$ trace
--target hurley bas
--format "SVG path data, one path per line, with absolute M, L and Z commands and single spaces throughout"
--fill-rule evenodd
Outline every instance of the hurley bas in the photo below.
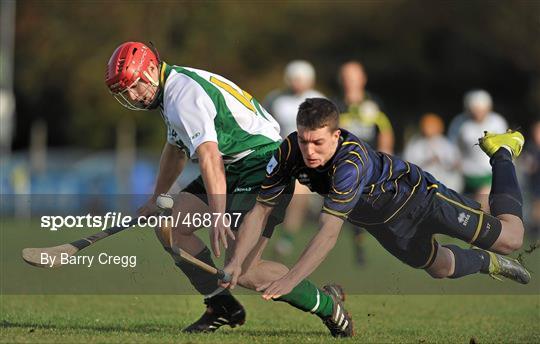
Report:
M 110 255 L 104 252 L 103 252 L 96 256 L 83 255 L 75 256 L 71 256 L 67 253 L 62 253 L 59 255 L 50 255 L 47 253 L 41 253 L 41 264 L 50 266 L 51 267 L 65 265 L 81 265 L 89 268 L 93 266 L 94 262 L 101 265 L 118 265 L 124 268 L 128 267 L 133 268 L 137 266 L 137 258 L 135 255 L 131 256 L 118 256 Z

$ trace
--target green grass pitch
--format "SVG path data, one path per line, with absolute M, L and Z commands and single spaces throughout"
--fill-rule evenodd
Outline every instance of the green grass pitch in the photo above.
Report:
M 245 325 L 236 329 L 222 328 L 216 334 L 185 335 L 180 330 L 201 315 L 203 307 L 200 297 L 189 294 L 188 282 L 174 268 L 149 231 L 129 231 L 107 239 L 88 249 L 88 253 L 105 252 L 121 254 L 135 250 L 141 258 L 140 266 L 141 276 L 134 280 L 117 269 L 107 270 L 68 267 L 53 271 L 34 268 L 20 262 L 20 248 L 30 246 L 46 246 L 63 243 L 91 233 L 81 232 L 45 233 L 34 228 L 33 236 L 20 235 L 26 225 L 2 220 L 1 242 L 2 276 L 2 294 L 0 298 L 1 330 L 0 343 L 61 343 L 84 342 L 115 343 L 137 342 L 142 343 L 257 343 L 322 342 L 335 341 L 317 317 L 294 309 L 285 303 L 264 301 L 256 294 L 242 293 L 237 297 L 246 305 L 248 317 Z M 337 246 L 312 278 L 318 285 L 330 280 L 343 283 L 349 293 L 346 304 L 355 321 L 356 337 L 342 342 L 399 343 L 536 343 L 540 342 L 540 290 L 535 271 L 539 268 L 537 251 L 527 257 L 528 266 L 533 272 L 533 280 L 529 286 L 521 286 L 509 281 L 499 282 L 484 276 L 474 276 L 462 281 L 434 281 L 423 272 L 408 268 L 385 252 L 370 236 L 365 238 L 368 266 L 359 268 L 354 265 L 350 232 L 344 230 Z M 89 283 L 88 276 L 97 284 L 114 284 L 119 291 L 131 282 L 141 286 L 148 282 L 144 275 L 183 291 L 176 295 L 164 288 L 163 295 L 157 295 L 159 290 L 150 288 L 151 295 L 135 294 L 139 289 L 126 287 L 126 292 L 107 292 L 103 295 L 76 295 L 34 295 L 31 285 L 47 279 L 51 275 L 63 283 L 74 276 L 79 280 L 73 283 Z M 302 232 L 297 240 L 299 246 L 304 244 L 313 233 L 309 228 Z

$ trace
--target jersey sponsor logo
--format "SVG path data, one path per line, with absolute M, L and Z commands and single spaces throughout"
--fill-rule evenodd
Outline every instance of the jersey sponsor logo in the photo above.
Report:
M 267 174 L 272 174 L 275 168 L 278 164 L 278 163 L 275 158 L 276 157 L 272 157 L 268 164 L 267 165 L 266 170 Z
M 250 192 L 252 189 L 252 187 L 236 187 L 233 192 L 233 193 L 238 192 Z
M 309 183 L 310 181 L 309 176 L 305 173 L 301 173 L 298 175 L 298 179 L 300 183 L 305 184 Z
M 195 134 L 191 136 L 192 141 L 193 140 L 200 136 L 201 134 L 202 133 L 199 132 L 195 133 Z
M 466 214 L 463 212 L 461 212 L 458 216 L 458 222 L 464 226 L 464 227 L 467 226 L 469 220 L 471 216 L 470 214 Z
M 300 173 L 298 176 L 297 180 L 302 184 L 307 186 L 311 191 L 313 191 L 312 188 L 311 181 L 308 175 L 309 174 L 304 173 Z

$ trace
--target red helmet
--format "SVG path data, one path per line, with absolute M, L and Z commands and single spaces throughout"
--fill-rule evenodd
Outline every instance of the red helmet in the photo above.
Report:
M 158 86 L 159 82 L 150 76 L 147 69 L 152 61 L 157 66 L 159 66 L 159 60 L 156 53 L 150 48 L 144 44 L 139 42 L 126 42 L 117 47 L 109 60 L 106 71 L 105 80 L 106 84 L 109 89 L 121 104 L 131 109 L 135 108 L 140 109 L 140 105 L 135 105 L 128 101 L 129 104 L 125 104 L 126 97 L 121 95 L 129 87 L 139 80 L 143 81 L 154 86 Z M 118 96 L 122 96 L 120 99 Z

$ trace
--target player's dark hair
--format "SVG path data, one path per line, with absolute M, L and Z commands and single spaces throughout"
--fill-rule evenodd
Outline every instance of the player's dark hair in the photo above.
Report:
M 299 107 L 297 118 L 297 126 L 301 126 L 311 130 L 319 129 L 327 126 L 332 131 L 337 130 L 339 126 L 339 111 L 336 105 L 328 99 L 322 98 L 307 98 Z

